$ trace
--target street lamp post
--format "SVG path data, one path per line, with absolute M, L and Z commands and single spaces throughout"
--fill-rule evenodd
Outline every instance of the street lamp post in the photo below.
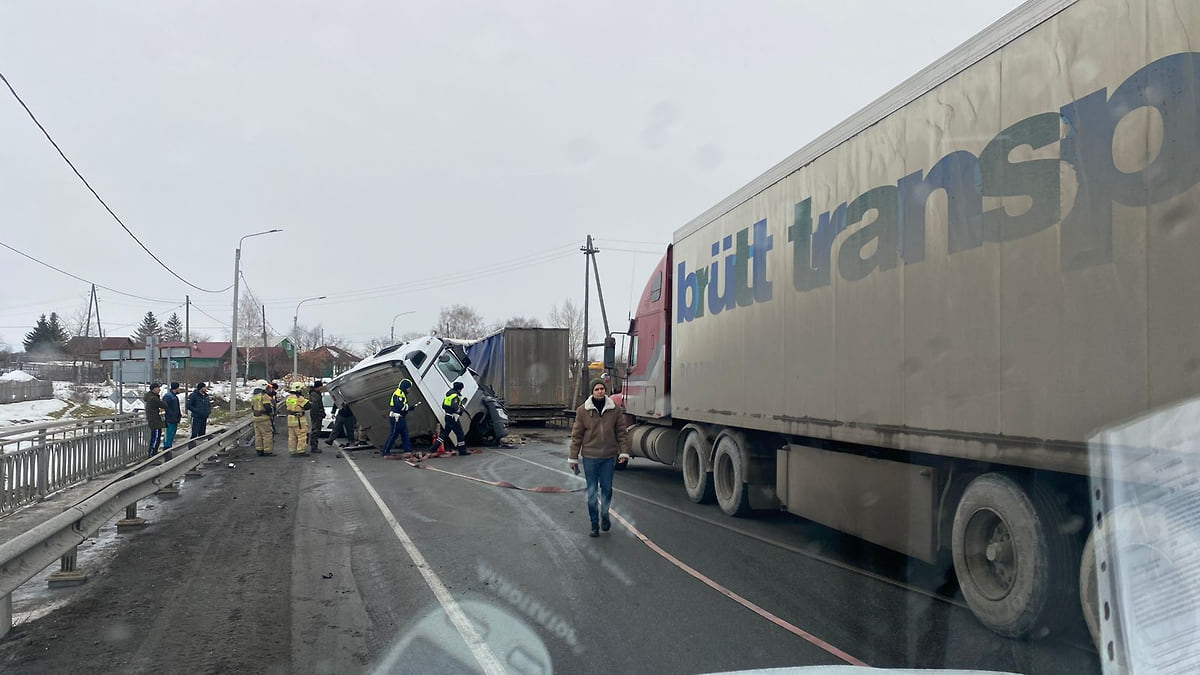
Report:
M 298 375 L 298 353 L 299 349 L 298 340 L 298 312 L 301 305 L 307 302 L 315 300 L 321 300 L 326 298 L 326 296 L 317 296 L 304 299 L 297 304 L 293 319 L 293 369 L 292 373 L 293 377 L 293 383 Z
M 236 413 L 236 403 L 237 399 L 236 392 L 238 341 L 238 318 L 240 263 L 241 249 L 244 239 L 283 231 L 277 228 L 270 230 L 249 234 L 240 238 L 235 253 L 235 263 L 233 287 L 233 315 L 231 331 L 232 351 L 231 363 L 230 414 Z
M 398 317 L 406 315 L 415 313 L 415 311 L 406 311 L 397 314 L 393 317 L 391 327 L 391 333 L 390 342 L 395 345 L 395 322 Z

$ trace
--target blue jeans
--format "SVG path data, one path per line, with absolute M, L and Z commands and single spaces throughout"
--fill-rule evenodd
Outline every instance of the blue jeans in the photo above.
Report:
M 178 423 L 167 423 L 165 438 L 163 445 L 163 449 L 168 449 L 173 446 L 178 426 Z
M 390 455 L 394 443 L 398 437 L 401 439 L 404 452 L 411 452 L 412 448 L 406 418 L 402 417 L 397 418 L 391 418 L 391 430 L 386 442 L 380 451 L 380 456 L 385 456 Z
M 583 457 L 582 461 L 587 487 L 587 501 L 589 517 L 593 526 L 597 526 L 601 517 L 608 517 L 612 494 L 613 478 L 616 458 L 598 459 Z M 599 504 L 596 503 L 599 496 Z

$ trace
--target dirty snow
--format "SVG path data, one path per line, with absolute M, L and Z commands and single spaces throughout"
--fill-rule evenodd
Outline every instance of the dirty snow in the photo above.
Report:
M 48 421 L 52 419 L 51 415 L 60 411 L 70 405 L 67 401 L 56 399 L 39 400 L 0 404 L 0 427 Z
M 9 381 L 22 382 L 33 381 L 37 379 L 33 376 L 21 370 L 14 370 L 0 375 L 0 381 Z

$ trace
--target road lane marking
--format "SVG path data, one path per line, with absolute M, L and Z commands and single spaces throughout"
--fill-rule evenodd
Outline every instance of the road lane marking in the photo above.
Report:
M 670 505 L 624 490 L 614 487 L 614 492 L 657 507 L 755 540 L 837 568 L 847 572 L 863 576 L 900 589 L 918 594 L 940 602 L 954 606 L 970 612 L 970 608 L 962 601 L 883 576 L 770 538 L 765 536 L 739 529 L 727 523 L 710 519 Z M 568 472 L 525 458 L 502 451 L 494 450 L 499 454 L 554 472 L 569 476 Z M 1068 638 L 1057 638 L 1059 643 L 1086 653 L 1095 654 L 1096 650 L 1090 645 L 1079 644 Z
M 814 645 L 848 664 L 866 667 L 867 663 L 781 618 L 696 570 L 671 554 L 642 533 L 618 512 L 614 508 L 611 512 L 612 516 L 645 545 L 661 557 L 679 569 L 747 609 L 779 627 Z M 530 463 L 536 466 L 570 476 L 567 472 L 540 464 L 502 451 L 495 451 L 502 455 Z
M 349 464 L 375 503 L 439 602 L 478 663 L 486 675 L 505 675 L 506 671 L 499 660 L 479 634 L 472 622 L 466 615 L 394 516 L 351 457 L 345 456 Z
M 612 515 L 644 544 L 660 556 L 684 572 L 775 625 L 786 630 L 851 665 L 867 667 L 867 663 L 857 658 L 768 611 L 691 567 L 663 549 L 643 534 L 617 512 L 613 510 Z
M 661 502 L 614 487 L 615 492 L 660 508 L 782 549 L 854 574 L 861 575 L 886 584 L 970 611 L 969 607 L 963 602 L 868 571 L 758 534 L 745 531 L 723 522 L 713 520 Z M 495 452 L 548 470 L 570 475 L 566 472 L 522 457 L 500 451 Z

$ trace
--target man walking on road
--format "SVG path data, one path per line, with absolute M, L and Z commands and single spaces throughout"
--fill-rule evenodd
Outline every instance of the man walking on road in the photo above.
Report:
M 624 414 L 606 394 L 606 387 L 603 380 L 596 378 L 591 381 L 592 395 L 577 409 L 571 436 L 569 466 L 577 476 L 580 472 L 579 459 L 582 454 L 587 487 L 587 504 L 591 524 L 590 537 L 598 537 L 601 529 L 607 532 L 610 528 L 609 510 L 612 494 L 612 484 L 615 466 L 618 461 L 623 463 L 629 460 L 630 443 L 624 420 Z
M 317 378 L 311 388 L 308 396 L 311 406 L 309 413 L 310 417 L 309 436 L 307 440 L 310 452 L 316 454 L 324 452 L 319 446 L 319 439 L 324 420 L 327 414 L 324 406 L 322 390 L 323 386 L 323 381 Z
M 298 382 L 292 385 L 291 390 L 285 401 L 289 439 L 288 444 L 289 454 L 294 457 L 308 455 L 307 423 L 306 412 L 310 407 L 310 402 L 303 396 L 304 386 Z
M 407 393 L 413 384 L 407 379 L 402 379 L 391 396 L 389 417 L 391 426 L 391 430 L 386 442 L 380 449 L 380 456 L 390 456 L 393 445 L 399 436 L 404 453 L 411 453 L 412 449 L 406 417 L 410 409 L 407 400 Z
M 200 382 L 188 397 L 186 407 L 192 418 L 190 438 L 195 438 L 205 435 L 207 422 L 212 410 L 212 404 L 206 383 Z
M 464 387 L 462 381 L 454 383 L 452 388 L 447 392 L 442 405 L 444 413 L 444 419 L 442 437 L 443 447 L 449 452 L 450 432 L 454 433 L 457 440 L 456 449 L 458 455 L 468 455 L 463 428 L 458 420 L 459 415 L 464 411 L 465 401 L 461 393 Z
M 356 419 L 352 411 L 348 405 L 343 404 L 335 414 L 335 421 L 329 437 L 325 442 L 328 445 L 332 445 L 339 438 L 344 437 L 346 442 L 343 446 L 352 444 L 356 442 L 355 433 Z
M 158 452 L 165 426 L 161 412 L 167 409 L 159 395 L 161 384 L 153 382 L 144 397 L 145 407 L 144 411 L 150 431 L 150 442 L 147 456 L 153 457 Z
M 166 431 L 163 446 L 164 450 L 170 449 L 173 445 L 178 426 L 182 418 L 180 403 L 178 396 L 180 385 L 178 382 L 172 382 L 169 387 L 169 391 L 161 398 L 166 406 L 164 417 L 166 427 Z
M 255 445 L 258 456 L 273 455 L 273 434 L 271 424 L 274 414 L 274 405 L 269 396 L 260 388 L 255 388 L 251 400 L 251 406 L 255 436 Z

